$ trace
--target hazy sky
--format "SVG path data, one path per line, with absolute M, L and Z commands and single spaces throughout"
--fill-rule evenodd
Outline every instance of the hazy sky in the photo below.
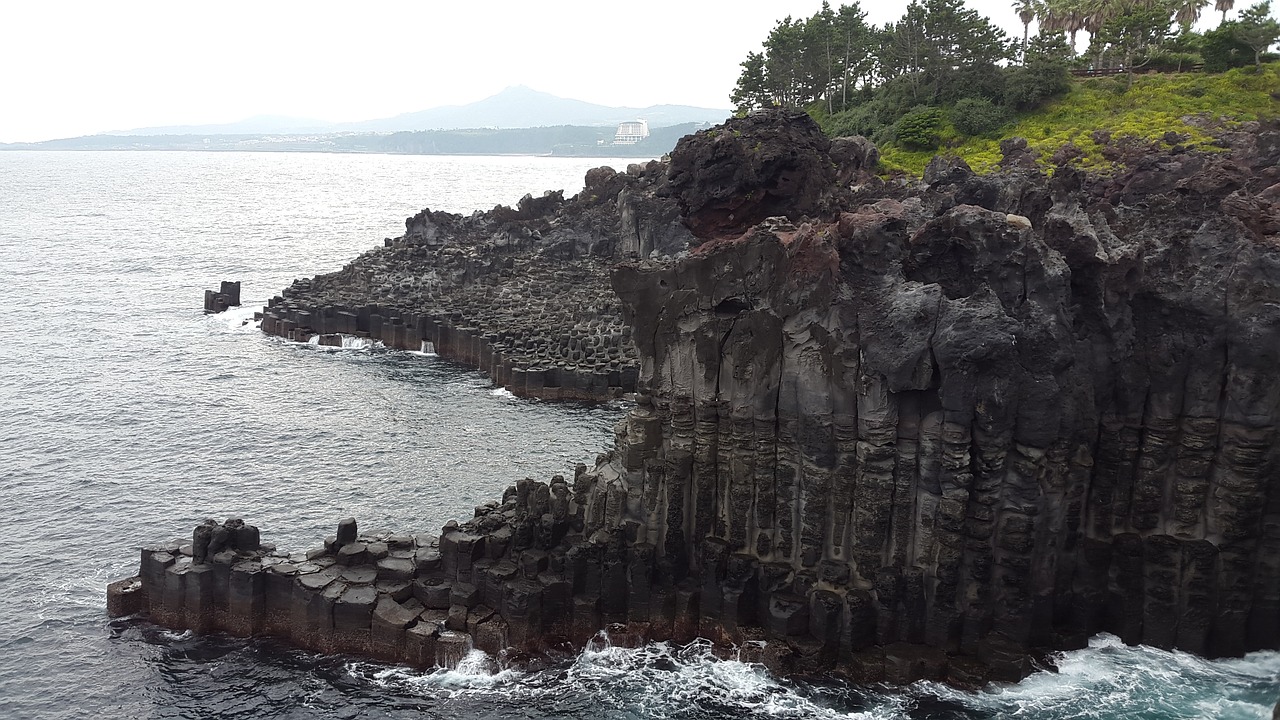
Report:
M 148 126 L 229 122 L 260 114 L 286 115 L 332 121 L 364 120 L 445 105 L 470 103 L 515 84 L 599 104 L 640 107 L 662 103 L 725 107 L 745 53 L 756 50 L 775 22 L 785 16 L 808 17 L 820 8 L 821 0 L 565 0 L 434 0 L 328 3 L 315 0 L 72 2 L 61 0 L 16 0 L 0 4 L 0 142 L 31 141 Z M 1018 37 L 1022 29 L 1007 0 L 971 0 L 969 4 Z M 898 18 L 907 2 L 863 2 L 870 20 L 878 24 Z

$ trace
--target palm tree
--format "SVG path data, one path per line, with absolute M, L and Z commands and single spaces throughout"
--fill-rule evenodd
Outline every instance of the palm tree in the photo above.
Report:
M 1184 28 L 1189 30 L 1190 28 L 1199 18 L 1203 9 L 1208 5 L 1209 0 L 1179 0 L 1175 13 L 1175 20 Z M 1219 4 L 1224 0 L 1218 0 Z M 1235 0 L 1227 0 L 1232 3 Z
M 1222 22 L 1226 22 L 1226 15 L 1234 6 L 1234 0 L 1216 0 L 1215 6 L 1215 10 L 1222 12 Z
M 1085 14 L 1083 0 L 1046 0 L 1046 14 L 1041 23 L 1041 28 L 1056 32 L 1068 32 L 1070 46 L 1074 55 L 1077 32 L 1084 28 Z
M 1013 7 L 1024 25 L 1024 36 L 1022 46 L 1022 61 L 1025 66 L 1026 61 L 1026 55 L 1029 39 L 1029 25 L 1036 17 L 1038 13 L 1035 0 L 1015 0 Z

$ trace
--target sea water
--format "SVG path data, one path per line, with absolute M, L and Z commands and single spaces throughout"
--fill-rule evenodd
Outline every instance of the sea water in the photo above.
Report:
M 1280 693 L 1280 652 L 1219 661 L 1122 644 L 1109 635 L 1057 658 L 1057 669 L 975 695 L 924 682 L 905 689 L 850 686 L 824 679 L 780 680 L 754 665 L 717 658 L 706 645 L 618 648 L 601 635 L 571 661 L 537 672 L 517 672 L 474 650 L 454 670 L 425 672 L 293 650 L 276 642 L 170 632 L 134 619 L 111 621 L 105 615 L 104 585 L 136 571 L 139 545 L 182 537 L 203 518 L 243 517 L 284 550 L 315 548 L 343 517 L 354 516 L 366 531 L 434 532 L 525 476 L 546 480 L 605 449 L 624 407 L 545 403 L 514 398 L 479 374 L 423 353 L 390 352 L 369 342 L 336 349 L 267 338 L 252 323 L 252 312 L 293 279 L 333 270 L 403 229 L 403 219 L 426 207 L 466 214 L 551 189 L 579 190 L 585 170 L 605 163 L 621 169 L 629 160 L 178 152 L 0 152 L 0 291 L 6 320 L 0 354 L 0 718 L 922 718 L 1267 718 Z M 245 305 L 216 317 L 202 315 L 203 290 L 239 279 Z

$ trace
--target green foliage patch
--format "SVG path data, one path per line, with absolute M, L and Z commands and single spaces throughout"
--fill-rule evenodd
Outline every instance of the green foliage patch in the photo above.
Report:
M 1041 163 L 1047 166 L 1049 157 L 1069 141 L 1084 153 L 1078 161 L 1081 166 L 1103 170 L 1112 168 L 1093 136 L 1095 132 L 1109 133 L 1113 141 L 1129 137 L 1150 143 L 1161 142 L 1165 133 L 1172 131 L 1185 137 L 1184 145 L 1213 151 L 1213 137 L 1204 127 L 1213 122 L 1228 126 L 1242 121 L 1280 118 L 1280 63 L 1270 63 L 1257 72 L 1253 67 L 1239 68 L 1220 74 L 1193 73 L 1136 75 L 1131 87 L 1123 76 L 1075 81 L 1066 95 L 1034 111 L 1019 115 L 1014 122 L 1001 130 L 1002 137 L 1025 137 L 1031 149 L 1041 152 Z M 998 138 L 980 137 L 961 137 L 946 145 L 947 152 L 963 157 L 976 172 L 991 171 L 1001 160 Z M 890 143 L 881 146 L 883 170 L 920 175 L 934 152 Z

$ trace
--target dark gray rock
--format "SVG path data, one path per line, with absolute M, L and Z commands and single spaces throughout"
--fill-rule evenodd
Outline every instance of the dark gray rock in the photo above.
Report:
M 858 683 L 942 678 L 967 688 L 1025 677 L 1048 650 L 1081 647 L 1094 633 L 1215 656 L 1280 647 L 1280 442 L 1280 223 L 1271 218 L 1280 199 L 1280 132 L 1267 124 L 1223 136 L 1223 154 L 1145 150 L 1107 139 L 1125 167 L 1102 177 L 1065 164 L 1048 177 L 1025 162 L 995 176 L 979 176 L 950 159 L 932 162 L 928 185 L 836 178 L 841 165 L 867 163 L 869 147 L 840 145 L 853 158 L 835 162 L 808 121 L 773 112 L 681 144 L 670 168 L 648 163 L 622 175 L 593 171 L 589 193 L 567 201 L 550 195 L 469 219 L 428 213 L 403 237 L 341 277 L 298 283 L 275 305 L 277 333 L 333 322 L 407 342 L 429 338 L 508 383 L 563 398 L 614 387 L 600 357 L 633 361 L 637 405 L 615 429 L 615 449 L 547 484 L 527 478 L 440 535 L 373 549 L 379 565 L 342 565 L 330 554 L 285 559 L 264 547 L 248 553 L 226 526 L 201 526 L 189 548 L 145 549 L 139 574 L 151 618 L 169 627 L 275 633 L 319 651 L 361 653 L 421 665 L 455 666 L 469 644 L 519 659 L 584 644 L 606 628 L 619 644 L 706 637 L 784 674 L 839 670 Z M 473 313 L 415 314 L 416 302 L 374 304 L 354 280 L 375 265 L 393 275 L 409 266 L 474 278 L 545 269 L 553 273 L 620 247 L 615 189 L 679 202 L 705 241 L 672 262 L 634 258 L 611 269 L 618 325 L 597 314 L 579 327 L 548 311 L 542 325 L 519 325 L 530 304 L 496 302 L 477 281 L 439 284 Z M 365 562 L 377 540 L 357 538 L 352 520 L 325 546 L 350 562 Z M 782 127 L 768 161 L 751 161 L 747 135 Z M 235 542 L 206 564 L 219 529 Z M 757 225 L 739 224 L 768 209 Z
M 722 125 L 681 138 L 673 152 L 665 191 L 677 199 L 686 225 L 700 239 L 739 234 L 770 216 L 786 216 L 794 219 L 821 212 L 832 191 L 835 174 L 829 152 L 831 143 L 822 134 L 814 121 L 801 111 L 768 108 L 741 118 L 732 118 Z
M 356 541 L 357 537 L 357 526 L 355 518 L 348 518 L 339 522 L 336 537 L 336 544 L 340 547 L 347 545 Z

